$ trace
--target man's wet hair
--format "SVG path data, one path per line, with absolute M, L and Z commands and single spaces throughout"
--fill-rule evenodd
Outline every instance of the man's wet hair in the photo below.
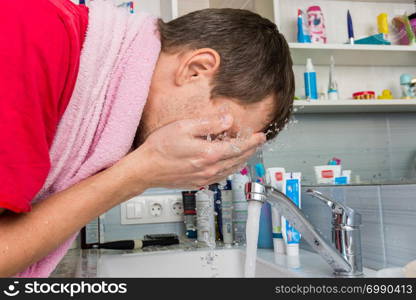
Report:
M 211 97 L 226 97 L 235 99 L 244 103 L 254 103 L 273 95 L 274 105 L 271 117 L 272 121 L 264 130 L 268 140 L 273 139 L 289 120 L 293 107 L 295 84 L 289 47 L 284 37 L 273 22 L 255 13 L 245 10 L 225 8 L 227 9 L 206 9 L 193 12 L 166 23 L 159 19 L 159 28 L 162 45 L 162 51 L 169 53 L 205 48 L 210 48 L 216 50 L 221 58 L 219 70 L 215 76 L 212 85 Z

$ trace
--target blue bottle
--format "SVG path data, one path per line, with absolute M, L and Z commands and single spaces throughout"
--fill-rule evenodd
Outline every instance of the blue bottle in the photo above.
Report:
M 306 69 L 304 76 L 305 94 L 307 99 L 317 100 L 318 98 L 317 85 L 317 78 L 311 58 L 307 58 Z
M 262 207 L 261 210 L 259 229 L 258 244 L 258 248 L 269 249 L 273 249 L 273 241 L 272 224 L 271 209 L 271 205 L 267 202 L 265 202 Z

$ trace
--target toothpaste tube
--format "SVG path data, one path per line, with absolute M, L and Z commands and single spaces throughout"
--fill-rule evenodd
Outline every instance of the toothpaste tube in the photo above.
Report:
M 301 237 L 300 233 L 284 218 L 282 218 L 283 230 L 283 237 L 285 241 L 286 245 L 286 252 L 288 256 L 299 256 L 299 245 Z M 297 207 L 301 208 L 301 172 L 295 172 L 293 173 L 286 173 L 286 195 L 294 202 Z
M 314 168 L 315 170 L 316 180 L 318 184 L 334 184 L 334 181 L 336 177 L 340 177 L 341 175 L 341 165 L 324 165 L 320 166 L 315 166 Z
M 271 208 L 272 224 L 272 232 L 274 252 L 277 254 L 285 254 L 285 246 L 282 233 L 282 222 L 280 213 L 276 207 L 272 206 Z M 266 174 L 266 180 L 272 187 L 281 192 L 284 193 L 286 192 L 286 182 L 285 175 L 286 173 L 284 168 L 268 168 Z

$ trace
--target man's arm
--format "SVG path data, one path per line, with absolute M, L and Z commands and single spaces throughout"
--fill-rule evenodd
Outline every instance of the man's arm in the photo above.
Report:
M 52 251 L 91 220 L 118 204 L 152 187 L 181 188 L 193 189 L 220 181 L 236 171 L 253 154 L 258 146 L 266 141 L 263 133 L 254 134 L 246 140 L 234 140 L 211 142 L 199 138 L 209 133 L 218 134 L 232 127 L 232 119 L 213 118 L 209 120 L 185 120 L 172 123 L 152 133 L 140 147 L 126 156 L 110 168 L 48 198 L 33 206 L 32 212 L 17 214 L 6 211 L 0 216 L 0 277 L 12 276 L 38 261 Z
M 8 211 L 3 213 L 0 217 L 0 277 L 12 276 L 23 270 L 28 266 L 44 257 L 90 221 L 119 203 L 130 198 L 136 194 L 141 194 L 147 187 L 136 182 L 134 188 L 127 187 L 130 183 L 123 168 L 117 165 L 109 169 L 87 179 L 62 192 L 56 194 L 35 205 L 30 213 L 21 214 L 17 215 Z M 140 165 L 136 166 L 140 169 Z

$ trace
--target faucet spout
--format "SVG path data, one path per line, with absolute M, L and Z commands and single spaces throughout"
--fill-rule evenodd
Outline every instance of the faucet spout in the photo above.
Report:
M 362 267 L 360 263 L 361 268 L 352 264 L 348 256 L 343 254 L 336 248 L 325 240 L 322 236 L 305 216 L 299 208 L 284 194 L 274 189 L 270 186 L 254 182 L 250 182 L 246 184 L 246 199 L 249 201 L 259 201 L 263 202 L 267 201 L 279 210 L 282 215 L 302 234 L 302 238 L 307 241 L 316 252 L 332 267 L 335 275 L 340 276 L 354 277 L 362 275 Z M 359 258 L 361 260 L 361 254 Z

